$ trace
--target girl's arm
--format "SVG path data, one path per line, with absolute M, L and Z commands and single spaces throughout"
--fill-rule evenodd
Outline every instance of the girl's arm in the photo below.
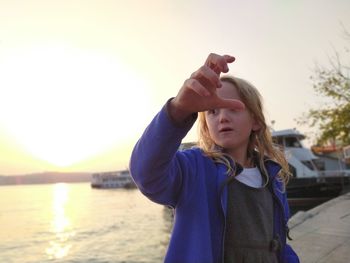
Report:
M 187 117 L 185 121 L 181 122 L 175 122 L 169 114 L 171 105 L 171 100 L 169 100 L 159 113 L 154 118 L 145 131 L 135 146 L 130 159 L 130 171 L 132 176 L 140 191 L 152 200 L 161 204 L 170 205 L 174 207 L 177 203 L 185 176 L 189 173 L 194 173 L 194 163 L 191 164 L 191 157 L 180 152 L 178 150 L 182 140 L 191 128 L 197 118 L 197 114 L 193 114 Z
M 204 65 L 192 74 L 190 78 L 186 80 L 175 98 L 169 101 L 166 105 L 155 117 L 145 131 L 141 138 L 137 143 L 133 151 L 130 162 L 130 172 L 136 183 L 142 192 L 154 201 L 165 204 L 175 206 L 181 193 L 183 187 L 188 185 L 188 180 L 193 181 L 195 162 L 193 154 L 187 154 L 177 151 L 181 141 L 190 129 L 195 121 L 198 112 L 218 108 L 229 108 L 240 109 L 244 108 L 244 104 L 240 101 L 228 99 L 221 99 L 216 93 L 216 89 L 221 87 L 220 76 L 220 72 L 228 72 L 228 64 L 236 60 L 232 57 L 227 55 L 222 56 L 215 54 L 210 54 L 207 59 Z M 193 175 L 191 178 L 186 175 Z

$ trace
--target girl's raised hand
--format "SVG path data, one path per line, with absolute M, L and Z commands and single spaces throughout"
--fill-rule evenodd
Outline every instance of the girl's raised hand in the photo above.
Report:
M 191 75 L 191 77 L 185 81 L 177 96 L 170 102 L 169 111 L 173 119 L 180 122 L 186 119 L 191 115 L 196 112 L 206 111 L 207 110 L 221 108 L 244 109 L 244 105 L 241 101 L 232 99 L 225 99 L 221 98 L 217 95 L 216 90 L 221 87 L 220 74 L 228 72 L 228 63 L 232 63 L 235 59 L 234 57 L 227 55 L 223 55 L 223 56 L 211 53 L 208 57 L 204 65 Z

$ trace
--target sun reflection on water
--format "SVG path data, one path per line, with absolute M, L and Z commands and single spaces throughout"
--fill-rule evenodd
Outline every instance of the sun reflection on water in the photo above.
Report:
M 50 259 L 59 259 L 67 256 L 72 246 L 69 242 L 70 238 L 76 234 L 71 230 L 71 222 L 67 214 L 66 208 L 69 200 L 69 189 L 68 185 L 63 183 L 54 184 L 53 195 L 52 212 L 51 231 L 54 235 L 54 239 L 49 242 L 49 246 L 46 250 L 46 253 Z

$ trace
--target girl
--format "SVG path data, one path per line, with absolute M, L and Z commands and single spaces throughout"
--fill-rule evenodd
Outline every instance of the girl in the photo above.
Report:
M 288 164 L 280 151 L 272 147 L 271 137 L 264 118 L 260 96 L 257 90 L 242 79 L 227 77 L 220 78 L 220 74 L 228 72 L 228 63 L 234 62 L 234 56 L 210 54 L 202 67 L 192 74 L 184 84 L 175 98 L 170 99 L 149 125 L 133 150 L 130 162 L 130 171 L 141 192 L 155 202 L 173 207 L 175 211 L 174 224 L 165 262 L 197 263 L 216 262 L 299 262 L 298 257 L 286 242 L 288 231 L 287 223 L 289 212 L 285 191 L 288 175 Z M 200 147 L 179 151 L 180 143 L 197 119 L 199 111 Z

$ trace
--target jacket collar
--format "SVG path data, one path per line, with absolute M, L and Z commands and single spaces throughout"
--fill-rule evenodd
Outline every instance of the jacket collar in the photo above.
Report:
M 264 164 L 267 171 L 270 179 L 275 179 L 278 173 L 281 169 L 281 165 L 275 161 L 266 156 L 264 156 Z M 254 152 L 253 157 L 255 163 L 259 169 L 262 174 L 263 172 L 263 171 L 260 166 L 259 157 L 259 153 L 255 151 Z

